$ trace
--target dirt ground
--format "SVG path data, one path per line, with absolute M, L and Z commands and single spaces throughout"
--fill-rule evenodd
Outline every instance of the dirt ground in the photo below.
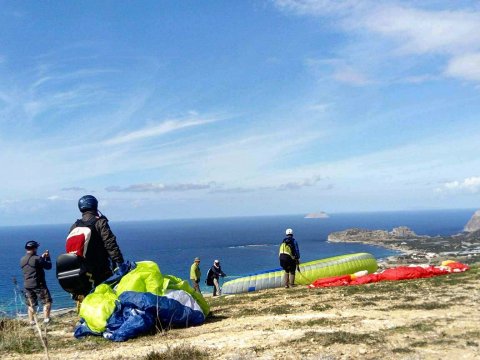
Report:
M 206 358 L 227 359 L 452 359 L 480 359 L 480 311 L 478 307 L 480 296 L 480 268 L 475 264 L 472 269 L 464 273 L 418 280 L 379 283 L 360 286 L 316 289 L 299 288 L 267 290 L 248 294 L 210 298 L 213 313 L 202 326 L 161 331 L 122 343 L 113 343 L 101 338 L 73 339 L 72 332 L 77 317 L 72 313 L 57 317 L 47 330 L 51 359 L 142 359 L 154 351 L 162 352 L 178 347 L 199 349 Z M 45 358 L 39 344 L 32 343 L 24 352 L 34 352 L 29 354 L 0 350 L 1 359 L 37 359 Z M 34 337 L 33 330 L 28 328 L 20 331 L 27 331 L 27 336 Z

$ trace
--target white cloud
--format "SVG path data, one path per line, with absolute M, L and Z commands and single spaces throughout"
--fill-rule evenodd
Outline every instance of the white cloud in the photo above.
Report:
M 294 0 L 279 0 L 274 2 L 277 7 L 284 11 L 293 13 L 297 15 L 309 16 L 332 17 L 339 25 L 342 30 L 359 35 L 365 45 L 369 42 L 374 43 L 384 39 L 389 49 L 386 53 L 377 53 L 378 57 L 387 56 L 431 55 L 440 56 L 445 65 L 444 75 L 466 80 L 480 81 L 478 58 L 478 54 L 480 50 L 480 12 L 477 7 L 470 8 L 466 7 L 453 10 L 440 8 L 434 9 L 421 9 L 421 3 L 410 3 L 395 1 L 382 2 L 376 1 L 362 1 Z M 359 85 L 365 85 L 367 79 L 356 69 L 350 65 L 341 71 L 335 72 L 333 78 L 339 81 Z
M 353 26 L 365 28 L 371 31 L 391 38 L 397 41 L 401 52 L 414 54 L 437 53 L 457 54 L 471 49 L 480 47 L 480 33 L 477 28 L 480 21 L 480 12 L 469 10 L 446 11 L 422 10 L 411 7 L 392 5 L 380 6 L 365 12 L 359 19 L 351 18 L 350 22 Z
M 327 77 L 343 83 L 355 86 L 363 86 L 369 84 L 370 82 L 367 76 L 346 61 L 341 59 L 313 59 L 311 58 L 306 61 L 307 65 L 317 76 L 320 80 L 322 80 Z
M 480 177 L 469 177 L 459 181 L 457 180 L 453 181 L 444 183 L 442 186 L 436 189 L 437 192 L 461 192 L 476 193 L 480 192 Z
M 434 75 L 428 74 L 425 74 L 421 75 L 417 75 L 409 76 L 405 77 L 398 82 L 402 83 L 419 84 L 431 81 L 439 80 L 439 77 Z
M 126 187 L 111 186 L 104 189 L 109 192 L 150 192 L 154 193 L 175 192 L 182 192 L 194 190 L 202 190 L 209 189 L 215 186 L 215 183 L 212 182 L 207 184 L 193 183 L 174 184 L 152 183 L 133 184 Z
M 82 187 L 74 186 L 72 187 L 65 187 L 60 190 L 64 191 L 86 191 L 86 189 Z
M 279 8 L 285 11 L 291 11 L 301 15 L 321 15 L 336 14 L 345 12 L 349 12 L 364 5 L 362 5 L 358 0 L 274 0 L 274 4 Z
M 316 184 L 324 178 L 320 176 L 313 176 L 315 177 L 300 180 L 298 181 L 292 181 L 278 186 L 278 190 L 284 191 L 287 190 L 297 190 L 306 187 L 311 187 L 316 185 L 318 185 Z
M 351 67 L 343 67 L 338 69 L 332 74 L 332 78 L 340 82 L 359 86 L 368 84 L 369 82 L 364 74 L 361 73 Z
M 317 185 L 320 181 L 326 179 L 321 176 L 316 175 L 311 177 L 307 178 L 293 180 L 277 185 L 268 185 L 267 182 L 273 178 L 264 179 L 263 185 L 255 187 L 229 187 L 217 186 L 212 189 L 210 193 L 227 193 L 238 194 L 247 193 L 266 190 L 270 191 L 274 190 L 281 191 L 285 191 L 298 190 L 307 187 L 312 187 Z M 329 189 L 332 187 L 329 185 L 324 189 Z
M 480 81 L 480 52 L 457 56 L 453 58 L 449 63 L 444 73 L 449 76 L 458 78 L 462 78 L 466 80 L 471 80 Z M 480 25 L 479 27 L 479 33 L 480 31 Z

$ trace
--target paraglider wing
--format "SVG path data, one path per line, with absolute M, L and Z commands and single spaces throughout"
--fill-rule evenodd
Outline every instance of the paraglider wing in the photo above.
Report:
M 207 273 L 206 281 L 206 285 L 210 286 L 214 286 L 214 284 L 213 279 L 214 279 L 213 275 L 214 275 L 212 270 L 211 267 Z
M 353 254 L 344 255 L 303 263 L 298 266 L 300 270 L 295 278 L 295 284 L 300 285 L 308 285 L 317 279 L 327 277 L 347 275 L 353 273 L 363 270 L 366 270 L 371 273 L 375 272 L 378 267 L 377 262 L 373 255 L 366 253 L 357 253 Z M 231 294 L 247 292 L 270 288 L 283 287 L 283 270 L 279 268 L 258 273 L 232 280 L 223 284 L 222 291 L 225 294 Z

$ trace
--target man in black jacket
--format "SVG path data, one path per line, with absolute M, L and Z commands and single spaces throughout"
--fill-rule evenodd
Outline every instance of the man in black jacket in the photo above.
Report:
M 95 287 L 104 281 L 112 275 L 112 266 L 111 261 L 119 265 L 124 262 L 123 256 L 116 240 L 116 237 L 111 230 L 108 223 L 108 219 L 98 211 L 98 201 L 93 195 L 85 195 L 79 199 L 78 204 L 79 209 L 82 214 L 82 218 L 78 220 L 71 226 L 70 231 L 79 226 L 91 228 L 91 235 L 85 256 L 87 267 L 91 272 Z
M 221 266 L 219 260 L 215 260 L 213 265 L 211 268 L 211 278 L 212 276 L 214 286 L 213 291 L 213 296 L 217 296 L 221 295 L 221 291 L 219 283 L 219 279 L 220 277 L 224 277 L 227 275 L 222 271 Z
M 38 297 L 42 301 L 44 316 L 44 323 L 50 323 L 50 312 L 52 300 L 51 296 L 46 284 L 44 268 L 48 270 L 52 268 L 49 252 L 47 250 L 40 256 L 37 255 L 37 250 L 40 244 L 35 241 L 29 241 L 25 244 L 26 254 L 20 259 L 20 266 L 22 270 L 24 279 L 25 296 L 28 308 L 28 315 L 31 325 L 35 325 L 34 317 L 35 313 L 35 309 L 38 305 Z

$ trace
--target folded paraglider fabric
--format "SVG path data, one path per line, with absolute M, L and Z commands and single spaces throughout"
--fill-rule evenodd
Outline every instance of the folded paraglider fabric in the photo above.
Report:
M 353 285 L 360 285 L 374 282 L 385 281 L 405 280 L 431 277 L 436 276 L 465 271 L 469 269 L 468 265 L 456 262 L 450 262 L 444 266 L 403 266 L 387 269 L 378 273 L 369 274 L 362 276 L 348 275 L 333 277 L 318 279 L 308 286 L 311 288 L 320 287 L 327 287 Z
M 124 341 L 151 330 L 157 322 L 163 327 L 176 326 L 188 326 L 202 324 L 209 312 L 209 306 L 201 294 L 196 292 L 182 279 L 169 275 L 162 275 L 156 263 L 149 261 L 144 261 L 132 266 L 130 271 L 114 281 L 117 285 L 114 289 L 106 283 L 100 285 L 84 299 L 80 309 L 81 323 L 75 330 L 74 336 L 78 338 L 88 335 L 102 335 L 106 338 L 115 341 Z
M 142 293 L 127 291 L 121 294 L 119 298 L 120 308 L 112 314 L 108 321 L 107 328 L 103 335 L 106 338 L 115 341 L 124 341 L 136 336 L 140 333 L 144 333 L 152 328 L 158 319 L 162 327 L 198 325 L 204 323 L 205 317 L 198 305 L 192 308 L 183 304 L 194 303 L 189 295 L 181 290 L 172 291 L 179 294 L 173 295 L 178 299 L 174 299 L 167 296 L 159 296 L 148 293 Z M 184 303 L 177 300 L 183 297 Z

